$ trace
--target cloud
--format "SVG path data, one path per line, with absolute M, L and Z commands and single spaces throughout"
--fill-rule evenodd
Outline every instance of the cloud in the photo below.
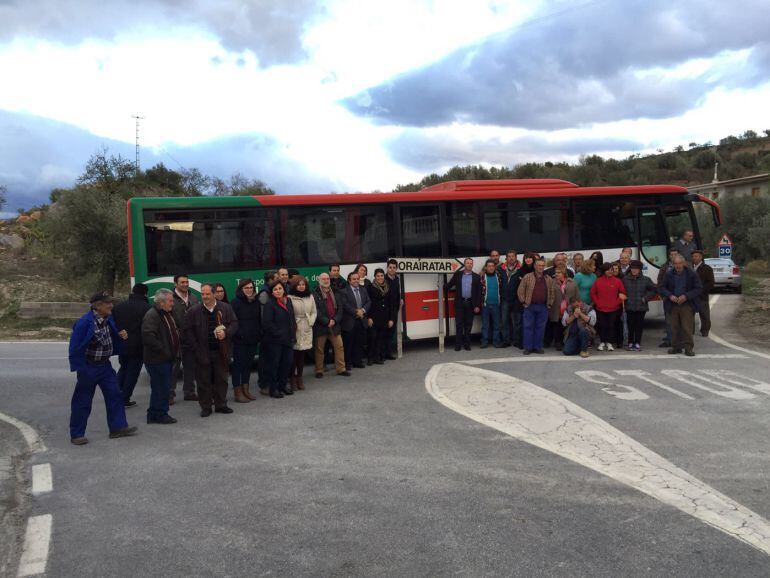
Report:
M 0 111 L 0 183 L 8 187 L 8 200 L 6 210 L 25 208 L 48 201 L 49 192 L 54 188 L 73 186 L 90 156 L 105 147 L 109 149 L 108 153 L 134 159 L 134 145 L 99 137 L 72 125 L 29 115 Z M 161 162 L 171 169 L 179 169 L 178 161 L 188 168 L 197 168 L 206 174 L 226 178 L 235 173 L 240 173 L 247 177 L 260 179 L 280 194 L 323 193 L 345 190 L 344 183 L 318 174 L 286 155 L 280 143 L 266 136 L 257 134 L 246 134 L 210 141 L 189 147 L 174 145 L 141 151 L 142 167 L 149 167 Z
M 456 165 L 477 164 L 512 166 L 525 162 L 562 161 L 570 161 L 583 154 L 629 153 L 644 148 L 642 143 L 629 139 L 606 137 L 571 138 L 558 140 L 532 134 L 509 139 L 497 138 L 463 138 L 459 136 L 453 136 L 444 131 L 428 133 L 419 129 L 408 129 L 389 141 L 386 146 L 394 160 L 415 170 L 429 172 Z
M 0 1 L 0 41 L 21 37 L 36 37 L 68 43 L 77 43 L 86 38 L 109 39 L 121 35 L 162 31 L 172 28 L 191 26 L 204 29 L 218 38 L 225 48 L 236 51 L 251 50 L 258 56 L 261 65 L 269 65 L 295 62 L 304 58 L 303 37 L 305 28 L 323 13 L 323 7 L 311 0 L 261 0 L 257 2 L 245 2 L 237 0 L 194 0 L 187 2 L 175 0 L 19 0 Z
M 459 49 L 436 63 L 408 73 L 345 100 L 349 110 L 385 124 L 416 126 L 439 126 L 456 122 L 541 129 L 557 129 L 625 119 L 675 117 L 698 105 L 709 91 L 717 87 L 754 86 L 764 81 L 770 72 L 769 45 L 766 32 L 767 6 L 764 0 L 721 2 L 649 0 L 630 0 L 622 2 L 594 1 L 561 10 L 566 3 L 551 3 L 537 19 L 470 47 Z M 697 59 L 709 59 L 716 63 L 695 74 L 671 73 L 679 67 Z M 749 54 L 744 67 L 718 67 L 719 59 L 744 50 Z

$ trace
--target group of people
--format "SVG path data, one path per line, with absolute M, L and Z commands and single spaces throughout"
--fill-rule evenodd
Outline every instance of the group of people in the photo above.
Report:
M 232 301 L 221 283 L 202 283 L 199 300 L 191 291 L 188 274 L 174 275 L 174 289 L 158 289 L 149 303 L 147 284 L 137 283 L 126 301 L 118 302 L 106 293 L 96 293 L 91 299 L 91 308 L 74 326 L 69 349 L 70 368 L 78 374 L 71 405 L 70 435 L 73 445 L 88 444 L 85 431 L 96 386 L 100 387 L 104 395 L 111 438 L 135 435 L 137 428 L 126 423 L 126 409 L 137 405 L 131 398 L 143 365 L 149 374 L 151 394 L 147 415 L 148 424 L 176 424 L 168 409 L 176 402 L 176 383 L 181 377 L 184 400 L 199 402 L 201 417 L 234 412 L 227 404 L 228 378 L 232 380 L 235 402 L 248 403 L 257 399 L 250 389 L 251 371 L 258 354 L 258 393 L 278 399 L 305 388 L 304 371 L 306 356 L 312 352 L 315 378 L 324 378 L 328 358 L 332 359 L 337 376 L 349 377 L 352 370 L 396 359 L 395 336 L 403 295 L 396 260 L 388 260 L 385 269 L 378 268 L 370 281 L 366 264 L 359 264 L 344 280 L 336 263 L 318 276 L 315 290 L 305 277 L 284 267 L 266 274 L 260 291 L 252 278 L 240 279 Z M 120 367 L 116 374 L 110 362 L 111 355 L 118 355 Z
M 466 257 L 462 268 L 455 272 L 445 289 L 455 291 L 454 305 L 456 328 L 455 350 L 471 350 L 470 335 L 475 315 L 481 315 L 481 348 L 516 346 L 526 355 L 544 353 L 544 348 L 551 346 L 567 355 L 590 356 L 589 349 L 595 345 L 597 351 L 614 351 L 616 347 L 640 352 L 645 318 L 651 300 L 662 298 L 666 322 L 666 334 L 660 345 L 667 348 L 670 354 L 694 355 L 695 314 L 700 315 L 700 333 L 707 337 L 710 329 L 709 295 L 714 286 L 714 271 L 704 261 L 704 254 L 694 243 L 692 231 L 686 231 L 669 251 L 667 263 L 660 269 L 656 284 L 644 274 L 642 261 L 632 259 L 632 249 L 624 248 L 615 262 L 604 262 L 603 254 L 597 250 L 587 258 L 581 253 L 573 254 L 571 265 L 565 252 L 555 255 L 551 266 L 546 269 L 546 259 L 533 252 L 526 252 L 520 262 L 516 250 L 509 250 L 501 264 L 499 251 L 493 250 L 479 273 L 474 272 L 474 259 Z
M 324 378 L 328 359 L 339 376 L 349 377 L 353 370 L 395 359 L 395 338 L 403 294 L 396 261 L 391 259 L 369 279 L 367 265 L 359 264 L 343 280 L 337 263 L 318 276 L 315 290 L 303 275 L 283 267 L 266 274 L 261 289 L 252 278 L 240 279 L 232 301 L 221 283 L 202 283 L 199 300 L 191 291 L 187 274 L 174 275 L 174 289 L 158 289 L 149 303 L 147 285 L 137 283 L 128 299 L 119 303 L 105 292 L 93 295 L 90 310 L 74 324 L 69 350 L 70 368 L 78 374 L 71 405 L 70 434 L 73 445 L 86 444 L 85 431 L 96 386 L 104 393 L 111 439 L 133 435 L 137 428 L 127 425 L 125 409 L 137 405 L 131 398 L 143 365 L 150 377 L 151 393 L 146 423 L 174 424 L 168 408 L 176 402 L 177 381 L 181 378 L 184 400 L 199 402 L 201 417 L 234 412 L 227 404 L 228 380 L 232 381 L 235 402 L 248 403 L 257 399 L 250 389 L 252 368 L 258 354 L 258 385 L 260 394 L 279 399 L 305 388 L 304 375 L 306 356 L 312 352 L 315 378 Z M 613 351 L 617 346 L 640 352 L 645 315 L 652 299 L 663 299 L 667 332 L 661 344 L 672 354 L 694 355 L 695 313 L 699 314 L 701 335 L 707 336 L 710 329 L 709 294 L 714 285 L 714 274 L 695 245 L 690 230 L 673 246 L 655 284 L 643 274 L 643 263 L 632 259 L 632 249 L 623 249 L 617 261 L 604 263 L 602 252 L 573 255 L 571 265 L 565 252 L 556 255 L 550 268 L 542 256 L 528 251 L 520 262 L 516 251 L 510 250 L 501 264 L 499 252 L 492 250 L 480 273 L 474 272 L 474 260 L 466 257 L 462 268 L 454 273 L 446 288 L 455 291 L 456 349 L 471 350 L 470 337 L 475 315 L 482 315 L 481 348 L 517 346 L 525 355 L 542 353 L 551 345 L 566 355 L 588 356 L 592 345 L 599 351 Z M 114 372 L 109 357 L 119 355 L 120 370 Z

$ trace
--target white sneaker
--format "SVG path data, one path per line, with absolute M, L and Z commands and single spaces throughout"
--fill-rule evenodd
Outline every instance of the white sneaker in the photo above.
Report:
M 598 351 L 604 351 L 605 349 L 605 343 L 602 342 L 598 345 L 597 350 Z
M 612 344 L 611 343 L 607 343 L 606 346 L 606 350 L 609 351 L 614 351 L 614 348 Z

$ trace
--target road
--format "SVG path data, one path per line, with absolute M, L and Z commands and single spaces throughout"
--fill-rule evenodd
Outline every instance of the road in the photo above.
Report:
M 216 576 L 504 575 L 517 576 L 767 576 L 770 565 L 770 454 L 767 450 L 770 427 L 770 355 L 750 353 L 751 344 L 727 345 L 696 337 L 697 357 L 669 356 L 655 346 L 662 330 L 659 323 L 647 330 L 643 353 L 596 353 L 588 361 L 553 354 L 526 357 L 512 349 L 438 353 L 432 343 L 412 347 L 401 360 L 357 371 L 352 378 L 308 379 L 308 389 L 282 401 L 262 397 L 248 405 L 232 404 L 236 413 L 201 419 L 193 402 L 180 402 L 171 409 L 180 422 L 172 426 L 147 426 L 143 418 L 149 395 L 144 375 L 128 420 L 141 428 L 136 438 L 108 440 L 102 401 L 98 393 L 87 434 L 92 443 L 78 448 L 69 443 L 67 427 L 73 376 L 67 372 L 65 344 L 0 344 L 0 411 L 34 427 L 48 449 L 31 454 L 24 466 L 28 484 L 32 466 L 50 464 L 53 489 L 22 499 L 25 520 L 43 517 L 51 522 L 50 542 L 44 562 L 47 576 L 159 575 Z M 725 324 L 737 302 L 737 296 L 721 296 L 714 315 L 716 339 L 732 344 L 738 340 Z

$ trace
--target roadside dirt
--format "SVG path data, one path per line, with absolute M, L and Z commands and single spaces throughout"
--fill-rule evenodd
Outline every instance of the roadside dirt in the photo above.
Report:
M 770 277 L 756 278 L 756 284 L 752 284 L 751 288 L 744 289 L 741 308 L 735 320 L 735 328 L 739 334 L 749 341 L 764 349 L 770 349 Z
M 69 336 L 73 320 L 59 319 L 19 319 L 16 314 L 21 301 L 62 301 L 83 302 L 87 301 L 87 291 L 74 286 L 71 279 L 67 279 L 66 272 L 60 263 L 38 257 L 0 252 L 0 335 L 2 340 L 66 340 Z

